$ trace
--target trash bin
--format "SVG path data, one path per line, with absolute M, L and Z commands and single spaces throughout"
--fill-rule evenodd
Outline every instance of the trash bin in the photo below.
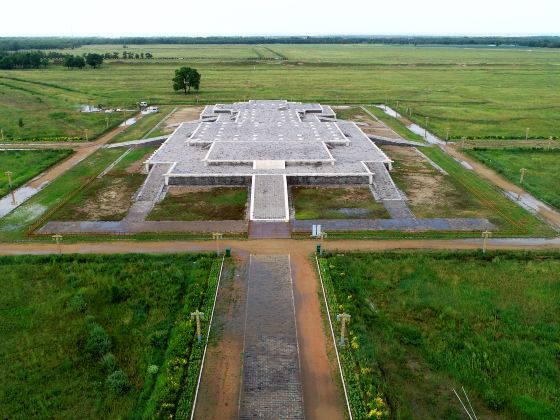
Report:
M 225 257 L 231 257 L 231 250 L 230 248 L 226 248 L 225 251 Z
M 316 253 L 319 255 L 321 255 L 321 246 L 322 245 L 318 244 L 316 246 Z

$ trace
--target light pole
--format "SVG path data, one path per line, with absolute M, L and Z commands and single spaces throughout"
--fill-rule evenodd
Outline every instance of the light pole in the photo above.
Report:
M 89 141 L 88 136 L 88 130 L 86 127 L 85 132 L 85 137 L 87 143 Z
M 528 139 L 530 128 L 526 128 L 526 142 Z
M 191 318 L 195 318 L 196 319 L 196 323 L 198 342 L 200 343 L 202 339 L 201 334 L 201 324 L 200 320 L 204 317 L 204 313 L 201 312 L 197 309 L 195 312 L 191 313 Z
M 523 183 L 525 174 L 527 170 L 526 168 L 521 168 L 520 171 L 520 184 L 522 184 Z
M 5 173 L 8 178 L 8 182 L 11 195 L 12 199 L 12 205 L 14 205 L 15 206 L 17 204 L 15 196 L 15 193 L 13 189 L 12 178 L 13 173 L 10 171 L 6 171 Z
M 344 313 L 337 315 L 337 320 L 341 322 L 341 329 L 340 346 L 345 346 L 345 339 L 346 323 L 347 321 L 348 323 L 351 318 L 352 317 L 348 314 Z
M 461 145 L 461 149 L 464 149 L 465 145 L 465 143 L 466 137 L 462 137 L 461 140 L 462 140 Z
M 446 131 L 446 142 L 450 141 L 449 140 L 450 128 L 447 128 Z
M 4 140 L 4 136 L 3 129 L 0 129 L 1 139 L 3 142 Z
M 213 233 L 212 236 L 214 237 L 212 238 L 216 240 L 216 255 L 219 256 L 220 254 L 220 239 L 222 239 L 223 235 L 222 233 Z
M 427 133 L 429 121 L 429 117 L 427 116 L 425 117 L 426 121 L 425 128 L 425 133 L 424 137 L 427 138 Z
M 487 243 L 488 238 L 491 236 L 492 232 L 487 230 L 483 232 L 482 231 L 483 244 L 483 248 L 482 249 L 484 255 L 486 253 Z
M 62 252 L 60 243 L 63 237 L 63 236 L 59 234 L 56 234 L 52 236 L 52 238 L 56 243 L 58 248 L 59 254 L 60 255 L 62 255 Z

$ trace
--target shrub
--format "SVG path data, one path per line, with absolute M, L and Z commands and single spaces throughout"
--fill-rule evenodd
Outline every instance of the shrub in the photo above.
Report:
M 156 365 L 149 365 L 148 368 L 148 374 L 153 375 L 157 374 L 159 370 L 159 367 Z
M 71 298 L 69 303 L 70 307 L 73 311 L 79 312 L 83 312 L 87 308 L 87 304 L 83 295 L 83 294 L 80 293 L 75 295 Z
M 106 383 L 110 390 L 114 393 L 118 395 L 124 393 L 129 387 L 129 381 L 127 375 L 121 370 L 116 370 L 107 376 Z
M 114 355 L 110 352 L 109 352 L 102 357 L 102 363 L 107 372 L 114 372 L 117 368 L 117 361 Z
M 71 273 L 66 277 L 68 283 L 70 287 L 75 288 L 76 288 L 80 285 L 81 281 L 81 278 L 76 275 L 77 274 Z
M 86 345 L 86 350 L 91 353 L 94 353 L 100 355 L 107 353 L 111 345 L 111 341 L 109 335 L 102 326 L 95 322 L 91 322 L 88 326 L 88 330 L 89 336 Z

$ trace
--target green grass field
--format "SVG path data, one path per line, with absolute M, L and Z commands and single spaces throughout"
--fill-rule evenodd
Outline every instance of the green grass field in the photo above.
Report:
M 215 187 L 197 191 L 181 192 L 173 193 L 169 192 L 161 202 L 157 203 L 152 211 L 148 216 L 148 220 L 157 221 L 193 221 L 216 220 L 243 220 L 245 217 L 245 213 L 248 197 L 248 193 L 247 188 L 241 187 Z
M 212 302 L 215 289 L 210 289 L 209 274 L 215 272 L 212 257 L 197 255 L 150 256 L 146 255 L 84 256 L 71 255 L 62 257 L 48 256 L 0 257 L 0 275 L 3 291 L 0 300 L 0 356 L 4 362 L 0 392 L 0 411 L 5 418 L 162 418 L 174 415 L 179 401 L 193 390 L 189 383 L 198 376 L 198 362 L 188 355 L 194 355 L 195 332 L 189 315 L 192 310 L 204 307 L 206 300 Z M 180 383 L 176 388 L 171 381 Z
M 550 204 L 560 210 L 560 188 L 558 185 L 558 177 L 560 173 L 560 152 L 557 148 L 549 151 L 541 149 L 537 150 L 518 148 L 520 149 L 493 149 L 476 148 L 472 149 L 466 149 L 466 153 L 484 163 L 498 172 L 514 183 L 530 192 L 540 199 Z M 520 183 L 520 168 L 528 169 L 525 174 L 523 183 Z
M 295 218 L 299 220 L 320 219 L 341 219 L 364 218 L 390 218 L 389 214 L 381 203 L 375 201 L 371 191 L 368 187 L 325 188 L 321 188 L 294 186 L 292 189 L 293 203 L 295 210 Z
M 340 350 L 356 418 L 366 418 L 365 413 L 374 414 L 372 418 L 434 418 L 461 419 L 466 416 L 451 389 L 465 388 L 479 418 L 551 419 L 560 417 L 558 394 L 560 387 L 560 367 L 558 363 L 560 332 L 559 306 L 560 286 L 557 273 L 560 268 L 559 254 L 507 253 L 493 253 L 487 256 L 476 253 L 394 253 L 331 255 L 321 261 L 330 306 L 334 314 L 345 312 L 351 315 L 347 346 Z M 340 323 L 335 323 L 338 336 Z
M 367 45 L 179 46 L 161 46 L 161 59 L 108 62 L 98 70 L 70 70 L 57 66 L 35 71 L 0 71 L 0 126 L 8 137 L 83 137 L 83 128 L 90 128 L 90 135 L 104 131 L 105 115 L 76 113 L 78 105 L 90 103 L 119 107 L 125 105 L 132 107 L 140 100 L 169 105 L 195 102 L 195 95 L 176 94 L 171 88 L 171 78 L 176 67 L 187 64 L 196 67 L 202 74 L 201 92 L 197 95 L 201 103 L 229 102 L 250 99 L 273 99 L 280 98 L 327 103 L 377 103 L 389 101 L 390 106 L 400 100 L 400 108 L 412 108 L 412 119 L 423 125 L 425 115 L 429 116 L 431 128 L 442 137 L 448 127 L 452 137 L 523 137 L 528 126 L 531 130 L 529 135 L 536 137 L 560 136 L 559 126 L 556 121 L 560 100 L 560 51 L 551 49 L 541 50 L 476 48 L 395 47 Z M 123 46 L 84 46 L 89 51 L 121 51 Z M 156 46 L 135 47 L 155 51 Z M 19 128 L 18 121 L 21 116 L 25 125 Z M 169 56 L 183 59 L 162 59 Z M 123 117 L 113 113 L 115 119 Z
M 12 178 L 13 184 L 13 189 L 17 188 L 58 162 L 72 154 L 72 150 L 4 150 L 0 151 L 0 198 L 9 193 L 9 186 L 8 179 L 4 172 L 8 171 L 13 172 Z

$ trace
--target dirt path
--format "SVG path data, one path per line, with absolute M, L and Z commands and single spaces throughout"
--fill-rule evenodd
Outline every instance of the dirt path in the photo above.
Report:
M 107 143 L 118 134 L 126 129 L 126 127 L 117 127 L 92 142 L 82 144 L 81 146 L 74 148 L 75 152 L 74 154 L 57 165 L 50 168 L 38 177 L 31 181 L 26 186 L 33 188 L 39 188 L 47 183 L 51 182 L 59 176 L 92 154 Z M 137 114 L 134 118 L 138 118 Z
M 114 241 L 110 242 L 100 242 L 61 244 L 62 253 L 106 254 L 127 253 L 172 253 L 206 251 L 214 251 L 216 244 L 212 241 Z M 433 240 L 325 240 L 323 249 L 333 251 L 375 251 L 401 249 L 427 249 L 456 250 L 481 249 L 481 239 L 476 239 Z M 316 240 L 269 239 L 257 240 L 226 240 L 221 240 L 221 246 L 231 248 L 233 253 L 237 255 L 245 253 L 262 254 L 279 253 L 289 253 L 293 256 L 299 255 L 306 256 L 312 255 L 315 250 Z M 529 238 L 497 238 L 488 240 L 488 249 L 560 249 L 560 238 L 551 239 Z M 52 254 L 57 252 L 57 246 L 51 243 L 0 243 L 0 255 Z
M 520 195 L 522 200 L 524 199 L 535 204 L 535 210 L 545 219 L 551 224 L 557 227 L 560 227 L 560 214 L 539 201 L 525 190 L 510 182 L 490 168 L 466 155 L 459 150 L 457 145 L 447 145 L 442 147 L 443 150 L 453 157 L 459 160 L 465 161 L 472 167 L 475 172 L 491 182 L 493 184 L 506 191 L 512 192 L 517 195 Z
M 195 414 L 195 419 L 237 419 L 239 415 L 238 405 L 239 397 L 239 387 L 241 380 L 241 355 L 243 350 L 244 320 L 246 297 L 247 277 L 246 277 L 248 257 L 244 254 L 225 266 L 218 293 L 211 335 L 208 346 Z
M 300 366 L 302 379 L 306 419 L 344 419 L 344 403 L 341 390 L 337 384 L 336 379 L 338 375 L 334 361 L 329 361 L 327 350 L 332 349 L 332 344 L 325 338 L 330 336 L 324 331 L 320 306 L 317 274 L 315 268 L 311 265 L 308 254 L 292 253 L 291 257 L 293 282 L 300 357 Z

